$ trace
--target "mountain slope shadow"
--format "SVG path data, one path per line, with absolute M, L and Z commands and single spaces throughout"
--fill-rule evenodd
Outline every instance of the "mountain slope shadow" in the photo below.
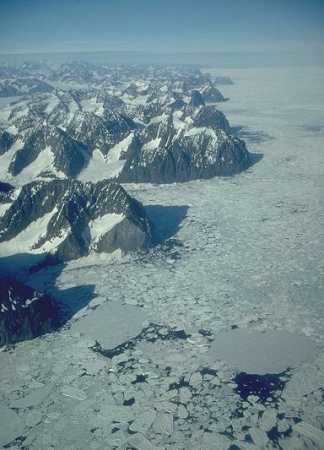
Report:
M 178 231 L 182 222 L 185 218 L 187 214 L 189 207 L 186 205 L 175 206 L 153 205 L 148 205 L 144 207 L 151 222 L 153 230 L 153 244 L 157 245 L 169 239 L 175 235 Z
M 265 142 L 273 140 L 274 138 L 261 130 L 252 130 L 247 127 L 239 126 L 231 127 L 231 131 L 234 136 L 243 140 L 248 144 L 261 144 Z M 256 164 L 263 159 L 263 153 L 259 152 L 251 152 L 249 149 L 250 159 L 250 165 L 248 169 Z
M 263 159 L 263 155 L 262 153 L 258 153 L 250 152 L 250 160 L 251 162 L 250 167 L 254 166 L 256 164 Z
M 50 289 L 50 293 L 54 298 L 57 302 L 59 310 L 59 318 L 62 326 L 69 321 L 77 312 L 84 308 L 89 304 L 92 299 L 96 297 L 95 290 L 95 285 L 90 284 L 86 285 L 77 286 L 69 288 L 63 290 L 55 288 Z
M 66 264 L 55 257 L 47 254 L 35 254 L 23 253 L 0 258 L 0 278 L 7 276 L 17 280 L 41 293 L 45 294 L 54 301 L 55 309 L 55 327 L 51 330 L 47 329 L 36 335 L 38 336 L 47 333 L 63 326 L 77 313 L 88 305 L 92 299 L 96 296 L 94 284 L 82 285 L 75 286 L 64 289 L 60 289 L 57 282 Z M 172 246 L 173 242 L 172 238 L 178 231 L 182 222 L 187 215 L 188 207 L 185 205 L 179 206 L 150 205 L 145 208 L 152 225 L 153 242 L 153 246 L 157 246 L 165 242 Z M 37 336 L 31 336 L 26 333 L 26 339 Z
M 236 126 L 231 128 L 231 131 L 234 136 L 244 140 L 249 144 L 250 143 L 255 144 L 259 144 L 270 141 L 274 139 L 274 137 L 265 132 L 261 130 L 255 130 L 248 127 L 240 126 Z

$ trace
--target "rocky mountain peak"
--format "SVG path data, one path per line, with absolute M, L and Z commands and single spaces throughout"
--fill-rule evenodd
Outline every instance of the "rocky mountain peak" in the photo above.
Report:
M 8 254 L 12 251 L 21 251 L 47 254 L 52 253 L 64 259 L 70 259 L 85 255 L 92 251 L 112 252 L 117 249 L 128 251 L 149 245 L 151 241 L 151 227 L 144 209 L 141 204 L 129 196 L 121 186 L 106 180 L 96 183 L 84 183 L 71 179 L 58 179 L 50 181 L 36 181 L 23 186 L 16 198 L 0 219 L 0 249 L 4 254 Z

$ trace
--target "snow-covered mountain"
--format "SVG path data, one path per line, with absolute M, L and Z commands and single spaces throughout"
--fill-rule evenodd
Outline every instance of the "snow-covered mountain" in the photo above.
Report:
M 44 124 L 40 124 L 29 129 L 19 147 L 11 159 L 8 170 L 11 175 L 15 176 L 27 169 L 31 177 L 37 176 L 46 171 L 50 172 L 54 175 L 63 176 L 75 176 L 85 167 L 90 157 L 88 147 L 77 141 L 69 134 L 61 128 Z
M 52 83 L 61 77 L 61 87 L 50 92 L 26 96 L 3 109 L 0 113 L 0 176 L 3 180 L 21 185 L 35 178 L 72 177 L 87 181 L 97 181 L 101 179 L 111 179 L 124 182 L 145 182 L 166 183 L 223 175 L 231 175 L 247 168 L 250 163 L 249 155 L 243 142 L 232 136 L 229 123 L 215 103 L 225 100 L 210 77 L 193 68 L 159 67 L 94 67 L 87 65 L 68 65 L 46 74 Z M 74 82 L 87 81 L 86 85 L 62 88 L 67 79 Z
M 56 304 L 54 300 L 47 295 L 41 293 L 28 286 L 21 283 L 14 279 L 5 277 L 0 277 L 0 346 L 32 338 L 52 330 L 57 327 L 59 323 Z
M 106 156 L 111 149 L 129 135 L 131 131 L 136 129 L 137 127 L 133 120 L 126 116 L 114 111 L 104 109 L 103 115 L 98 115 L 94 113 L 81 111 L 76 113 L 69 125 L 68 132 L 77 140 L 78 140 L 88 147 L 90 150 L 99 149 L 103 156 Z
M 8 97 L 15 96 L 45 92 L 50 92 L 55 89 L 48 83 L 42 80 L 32 77 L 23 77 L 25 78 L 0 79 L 0 97 Z
M 188 181 L 193 179 L 208 178 L 218 175 L 232 175 L 246 169 L 250 164 L 250 157 L 243 141 L 229 135 L 222 129 L 216 126 L 212 128 L 204 125 L 208 122 L 208 115 L 198 114 L 192 118 L 179 111 L 169 115 L 163 115 L 151 122 L 146 129 L 139 134 L 139 143 L 136 151 L 124 154 L 125 164 L 119 175 L 118 179 L 123 182 L 147 182 L 164 183 Z M 225 120 L 221 125 L 226 128 Z
M 141 204 L 129 196 L 121 186 L 106 180 L 96 183 L 84 183 L 71 179 L 58 179 L 50 181 L 36 181 L 25 185 L 15 193 L 13 201 L 5 204 L 0 217 L 0 252 L 2 256 L 20 253 L 33 253 L 42 255 L 53 254 L 59 258 L 66 260 L 84 256 L 92 252 L 105 252 L 109 253 L 119 249 L 125 252 L 148 246 L 151 242 L 151 227 L 144 209 Z

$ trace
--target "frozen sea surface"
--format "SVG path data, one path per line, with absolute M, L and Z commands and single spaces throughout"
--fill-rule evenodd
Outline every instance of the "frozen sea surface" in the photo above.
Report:
M 324 123 L 324 69 L 305 68 L 216 70 L 214 74 L 230 75 L 236 84 L 221 87 L 229 101 L 219 106 L 227 115 L 236 132 L 243 136 L 258 162 L 240 176 L 169 185 L 127 185 L 127 189 L 145 204 L 161 236 L 167 241 L 146 254 L 123 257 L 93 257 L 69 263 L 59 275 L 53 269 L 40 271 L 27 281 L 61 294 L 65 307 L 76 306 L 80 286 L 94 286 L 95 295 L 60 332 L 18 345 L 10 351 L 0 353 L 0 397 L 10 421 L 11 410 L 15 412 L 16 432 L 4 433 L 0 436 L 16 436 L 16 448 L 45 449 L 117 449 L 227 450 L 231 448 L 250 449 L 324 449 L 324 396 L 324 137 L 321 131 Z M 210 351 L 214 338 L 238 327 L 254 332 L 288 333 L 309 337 L 316 347 L 316 354 L 309 362 L 300 357 L 294 369 L 281 373 L 255 375 L 241 373 Z M 108 306 L 111 302 L 134 307 L 137 311 L 126 342 L 117 342 L 111 322 L 114 309 Z M 119 346 L 115 356 L 109 358 L 94 350 L 99 338 Z M 24 405 L 24 398 L 28 399 L 28 408 L 14 406 Z M 125 321 L 133 320 L 127 312 Z M 287 366 L 284 361 L 277 371 Z M 96 331 L 96 315 L 100 318 Z
M 316 349 L 311 340 L 307 337 L 289 333 L 280 330 L 258 332 L 245 329 L 236 329 L 217 334 L 211 345 L 211 353 L 213 358 L 222 359 L 239 371 L 255 375 L 277 374 L 285 372 L 288 369 L 297 367 L 306 361 L 313 360 L 316 353 Z

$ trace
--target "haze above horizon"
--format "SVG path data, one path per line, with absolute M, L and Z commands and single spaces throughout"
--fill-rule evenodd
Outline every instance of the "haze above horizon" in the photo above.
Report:
M 275 0 L 271 2 L 264 0 L 229 0 L 225 2 L 217 0 L 204 0 L 198 3 L 191 0 L 182 0 L 157 2 L 146 0 L 131 1 L 77 0 L 56 1 L 52 0 L 3 0 L 0 5 L 0 50 L 1 54 L 10 53 L 56 52 L 131 51 L 160 53 L 195 52 L 283 52 L 317 53 L 324 49 L 324 2 L 320 0 Z

